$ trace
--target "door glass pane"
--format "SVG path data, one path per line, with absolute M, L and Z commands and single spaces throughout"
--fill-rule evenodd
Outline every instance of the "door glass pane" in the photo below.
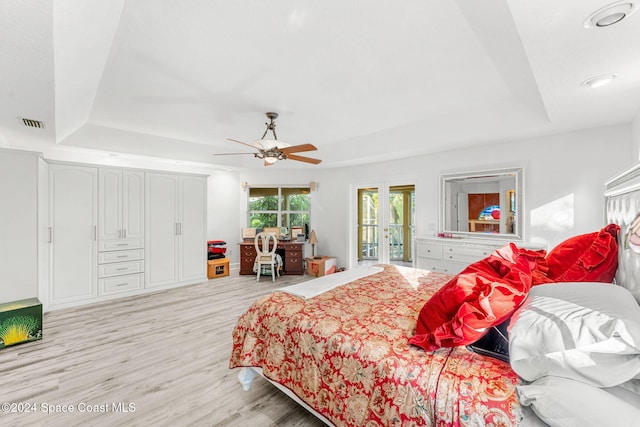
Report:
M 390 260 L 402 260 L 403 258 L 404 235 L 403 231 L 404 225 L 404 194 L 400 191 L 395 191 L 391 190 L 389 194 L 389 256 Z
M 358 244 L 359 248 L 358 255 L 358 260 L 369 259 L 378 259 L 378 188 L 371 188 L 369 189 L 358 189 L 358 210 L 359 214 L 358 235 Z
M 411 244 L 414 234 L 415 206 L 415 185 L 404 185 L 402 186 L 391 186 L 389 189 L 389 255 L 390 261 L 412 262 Z

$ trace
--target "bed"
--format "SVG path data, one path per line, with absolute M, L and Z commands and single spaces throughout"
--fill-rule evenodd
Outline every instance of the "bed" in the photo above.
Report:
M 640 284 L 640 184 L 640 169 L 635 168 L 609 182 L 605 196 L 608 227 L 572 238 L 550 251 L 528 251 L 511 244 L 482 263 L 455 276 L 399 266 L 385 265 L 351 270 L 279 290 L 259 299 L 241 316 L 234 330 L 230 368 L 240 368 L 239 379 L 247 390 L 255 374 L 263 375 L 327 424 L 338 426 L 467 426 L 640 425 Z M 508 323 L 510 361 L 474 351 L 473 343 Z M 461 286 L 477 286 L 487 274 L 499 274 L 486 280 L 493 288 L 477 295 L 469 288 L 461 294 Z M 441 310 L 439 325 L 433 326 L 434 310 Z

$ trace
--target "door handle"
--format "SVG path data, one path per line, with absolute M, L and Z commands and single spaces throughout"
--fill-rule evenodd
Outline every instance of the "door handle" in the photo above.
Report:
M 52 227 L 48 227 L 48 243 L 52 243 Z

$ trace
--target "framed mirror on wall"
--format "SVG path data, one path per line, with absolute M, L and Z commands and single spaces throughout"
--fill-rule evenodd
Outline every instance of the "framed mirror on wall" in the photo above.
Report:
M 445 174 L 441 175 L 440 219 L 439 232 L 445 235 L 451 234 L 457 236 L 519 240 L 523 238 L 523 208 L 524 193 L 522 168 L 510 168 Z

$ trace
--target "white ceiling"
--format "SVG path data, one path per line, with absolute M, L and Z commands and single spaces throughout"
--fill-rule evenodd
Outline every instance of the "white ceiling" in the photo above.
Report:
M 590 13 L 608 4 L 609 0 L 496 0 L 316 1 L 108 0 L 5 0 L 0 3 L 0 145 L 19 147 L 22 141 L 134 154 L 241 167 L 262 167 L 262 162 L 248 155 L 214 157 L 213 153 L 250 152 L 250 148 L 228 141 L 228 137 L 250 142 L 261 137 L 265 129 L 265 111 L 278 111 L 277 137 L 291 144 L 313 143 L 319 150 L 303 154 L 324 160 L 317 166 L 291 161 L 279 162 L 277 167 L 325 168 L 415 155 L 498 141 L 506 141 L 578 129 L 632 122 L 640 108 L 640 12 L 609 28 L 585 29 L 582 23 Z M 591 89 L 579 85 L 588 77 L 613 72 L 619 76 L 607 87 Z M 21 117 L 45 121 L 46 130 L 26 128 L 21 121 Z

